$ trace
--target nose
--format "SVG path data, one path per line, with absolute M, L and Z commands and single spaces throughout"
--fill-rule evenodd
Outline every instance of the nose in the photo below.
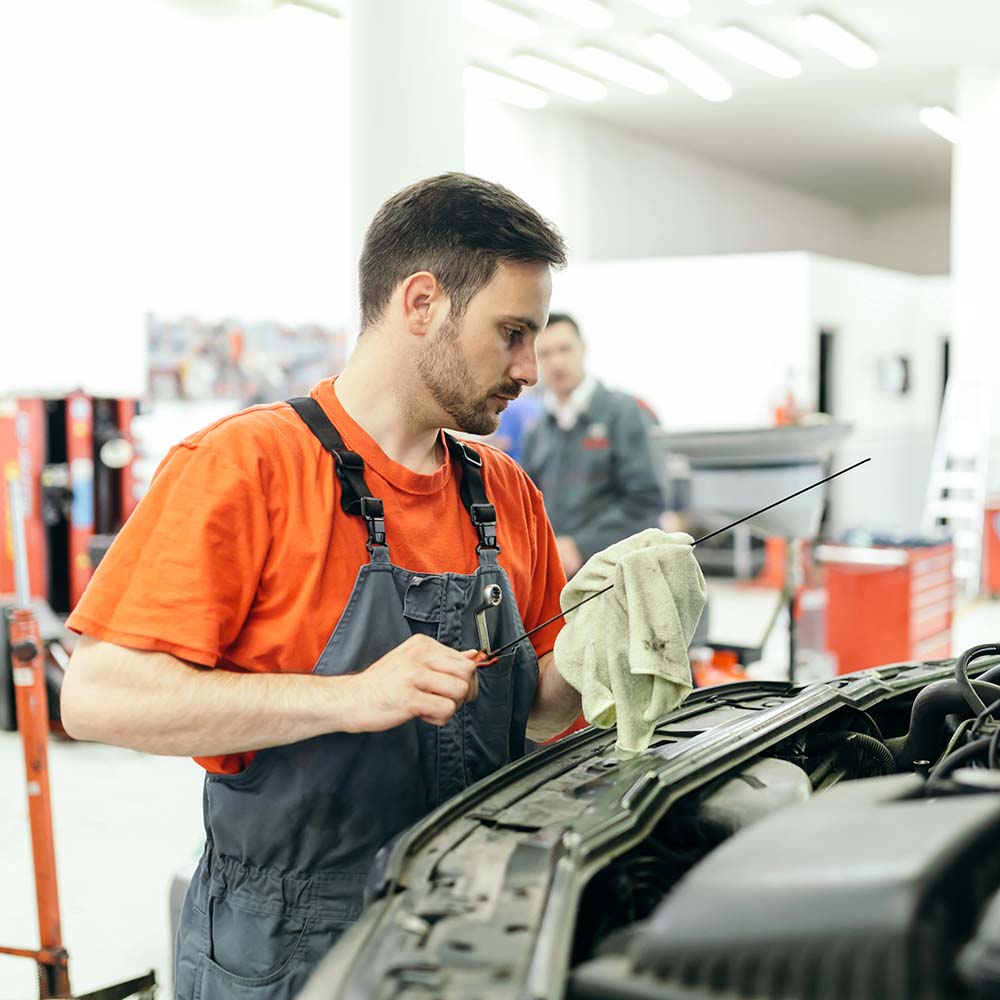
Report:
M 511 378 L 523 386 L 534 386 L 538 380 L 538 364 L 533 344 L 524 344 L 515 354 L 508 372 Z

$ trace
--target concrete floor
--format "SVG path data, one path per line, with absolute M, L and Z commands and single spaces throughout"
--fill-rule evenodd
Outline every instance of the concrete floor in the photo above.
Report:
M 79 994 L 156 969 L 158 982 L 169 984 L 168 888 L 175 871 L 196 861 L 202 842 L 200 768 L 186 759 L 151 757 L 118 748 L 54 741 L 49 748 L 64 940 L 69 950 L 71 982 Z M 37 929 L 21 748 L 17 734 L 0 734 L 0 944 L 33 948 L 37 943 Z M 751 590 L 713 579 L 710 583 L 712 606 L 711 639 L 749 645 L 758 643 L 777 595 L 769 591 Z M 980 601 L 962 609 L 955 624 L 954 650 L 1000 638 L 1000 602 Z M 38 995 L 31 961 L 0 956 L 0 1000 L 31 1000 Z M 780 623 L 766 649 L 762 675 L 780 673 L 786 638 Z
M 174 870 L 198 857 L 201 847 L 201 769 L 188 759 L 153 757 L 118 748 L 52 740 L 49 753 L 63 937 L 70 954 L 70 977 L 74 991 L 81 994 L 155 970 L 158 982 L 169 983 L 168 889 Z M 0 945 L 34 948 L 39 944 L 22 754 L 18 733 L 0 733 Z M 29 1000 L 38 996 L 34 963 L 26 959 L 0 956 L 0 999 Z

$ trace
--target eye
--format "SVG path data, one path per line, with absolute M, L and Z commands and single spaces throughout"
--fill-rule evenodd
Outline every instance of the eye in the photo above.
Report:
M 523 331 L 521 328 L 505 327 L 504 330 L 508 343 L 512 345 L 523 339 Z

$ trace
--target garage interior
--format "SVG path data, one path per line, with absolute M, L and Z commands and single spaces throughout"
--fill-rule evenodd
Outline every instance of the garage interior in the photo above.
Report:
M 695 546 L 709 599 L 689 651 L 694 690 L 744 684 L 824 685 L 891 663 L 949 663 L 970 647 L 1000 642 L 1000 299 L 994 265 L 1000 253 L 1000 8 L 988 0 L 949 5 L 917 0 L 651 0 L 52 0 L 0 10 L 0 73 L 11 96 L 7 117 L 22 154 L 2 164 L 5 329 L 0 356 L 0 468 L 4 468 L 0 659 L 0 944 L 24 952 L 0 954 L 0 999 L 29 1000 L 39 994 L 38 861 L 31 844 L 38 827 L 19 725 L 17 671 L 33 661 L 45 721 L 61 943 L 67 950 L 74 997 L 154 973 L 157 997 L 172 997 L 174 938 L 184 891 L 203 849 L 203 769 L 189 759 L 70 739 L 60 724 L 59 687 L 79 637 L 64 624 L 171 448 L 183 438 L 243 408 L 299 395 L 344 369 L 359 334 L 355 270 L 367 224 L 388 195 L 421 178 L 457 170 L 506 186 L 556 225 L 569 246 L 569 266 L 552 274 L 551 313 L 570 317 L 586 348 L 586 371 L 649 412 L 648 449 L 662 497 L 661 529 L 707 536 L 828 475 L 871 460 L 802 497 Z M 39 628 L 38 657 L 20 660 L 13 607 L 30 607 Z M 25 538 L 21 578 L 14 534 Z M 578 981 L 563 995 L 590 996 Z M 545 381 L 533 395 L 544 413 Z

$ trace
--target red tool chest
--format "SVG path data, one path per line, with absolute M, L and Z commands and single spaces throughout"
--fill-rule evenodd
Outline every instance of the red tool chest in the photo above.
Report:
M 984 569 L 984 587 L 988 593 L 995 596 L 1000 594 L 1000 495 L 989 498 L 985 511 L 985 519 L 983 541 Z
M 952 570 L 953 549 L 950 543 L 930 546 L 868 547 L 844 545 L 821 545 L 816 556 L 827 568 L 827 649 L 837 657 L 838 674 L 895 662 L 945 658 L 950 657 L 955 588 Z

